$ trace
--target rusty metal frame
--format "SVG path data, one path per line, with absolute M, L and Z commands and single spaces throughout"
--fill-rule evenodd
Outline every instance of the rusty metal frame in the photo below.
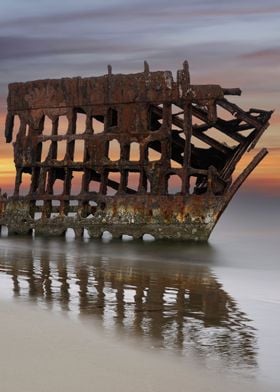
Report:
M 188 63 L 184 62 L 175 82 L 170 71 L 151 72 L 146 61 L 143 73 L 125 75 L 112 73 L 112 68 L 108 65 L 108 74 L 100 77 L 82 78 L 78 77 L 10 84 L 5 133 L 7 143 L 12 142 L 15 131 L 14 154 L 16 173 L 14 194 L 6 200 L 2 198 L 2 213 L 0 217 L 0 224 L 8 226 L 9 232 L 28 233 L 35 229 L 36 234 L 55 235 L 64 234 L 67 228 L 73 228 L 77 236 L 81 236 L 86 228 L 91 237 L 98 238 L 106 231 L 110 231 L 117 239 L 126 233 L 140 239 L 146 232 L 158 238 L 172 238 L 188 240 L 207 240 L 219 217 L 238 188 L 248 175 L 267 153 L 264 149 L 256 157 L 235 184 L 232 184 L 232 175 L 238 163 L 246 151 L 253 149 L 264 131 L 268 126 L 272 111 L 253 109 L 246 111 L 225 99 L 226 95 L 241 95 L 240 88 L 223 88 L 218 85 L 194 85 L 190 83 Z M 30 186 L 27 195 L 21 195 L 23 174 L 30 175 Z M 110 155 L 112 141 L 120 148 L 120 155 L 115 162 Z M 80 192 L 75 196 L 73 178 L 79 172 L 81 177 Z M 80 140 L 84 145 L 83 156 L 77 160 L 74 153 Z M 130 153 L 132 142 L 139 148 L 139 156 L 135 161 Z M 62 194 L 55 194 L 54 188 L 56 181 L 63 181 Z M 67 145 L 64 157 L 58 159 L 58 148 L 63 143 Z M 63 115 L 68 121 L 67 131 L 63 134 L 60 128 Z M 176 194 L 172 194 L 172 178 L 181 184 Z M 138 184 L 132 188 L 128 178 L 137 174 Z M 80 114 L 84 116 L 84 124 L 81 130 L 77 124 L 77 118 Z M 50 146 L 46 158 L 42 161 L 42 150 L 49 142 Z M 48 118 L 52 124 L 51 134 L 46 134 L 46 122 Z M 91 190 L 90 185 L 93 180 L 99 185 L 99 189 Z M 102 132 L 94 126 L 97 121 L 104 128 Z M 16 130 L 14 125 L 17 116 L 21 125 Z M 159 156 L 157 160 L 152 157 L 151 152 L 157 152 Z M 117 174 L 119 179 L 111 178 Z M 223 142 L 224 137 L 229 143 Z

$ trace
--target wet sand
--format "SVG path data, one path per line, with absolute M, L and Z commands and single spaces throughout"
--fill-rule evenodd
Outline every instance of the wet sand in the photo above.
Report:
M 223 375 L 199 367 L 199 365 L 169 353 L 139 348 L 123 340 L 106 336 L 99 328 L 52 313 L 31 306 L 1 301 L 0 306 L 1 323 L 0 346 L 0 369 L 1 391 L 10 392 L 20 391 L 24 392 L 75 391 L 134 391 L 190 391 L 265 391 L 260 386 L 256 387 L 253 381 L 232 379 Z
M 280 309 L 279 282 L 280 278 L 279 251 L 279 200 L 268 200 L 263 209 L 263 201 L 255 205 L 249 200 L 244 200 L 233 214 L 225 212 L 224 218 L 208 245 L 176 243 L 149 243 L 113 241 L 109 242 L 66 239 L 53 239 L 2 237 L 0 247 L 0 311 L 1 323 L 0 346 L 0 392 L 97 391 L 186 391 L 195 392 L 214 391 L 220 392 L 256 391 L 279 392 L 279 331 Z

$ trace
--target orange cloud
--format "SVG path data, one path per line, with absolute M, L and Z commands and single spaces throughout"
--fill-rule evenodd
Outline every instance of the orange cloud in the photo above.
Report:
M 280 195 L 280 148 L 269 148 L 269 153 L 251 174 L 247 180 L 244 185 L 247 190 L 257 190 L 264 193 L 270 193 Z M 256 154 L 256 150 L 254 150 L 244 156 L 237 166 L 236 170 L 233 177 L 236 178 L 242 171 L 250 162 Z

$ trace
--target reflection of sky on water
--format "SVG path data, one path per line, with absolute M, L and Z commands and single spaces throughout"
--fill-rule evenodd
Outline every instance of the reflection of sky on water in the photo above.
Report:
M 227 366 L 235 368 L 256 367 L 256 340 L 254 328 L 246 315 L 231 296 L 224 289 L 211 270 L 211 260 L 215 260 L 216 250 L 209 245 L 188 245 L 172 243 L 109 242 L 111 243 L 32 239 L 17 238 L 15 245 L 13 238 L 1 239 L 0 270 L 0 279 L 4 286 L 5 297 L 15 297 L 19 300 L 35 302 L 45 308 L 68 311 L 71 316 L 80 315 L 98 319 L 108 333 L 117 332 L 130 336 L 138 336 L 160 348 L 174 349 L 184 355 L 193 355 L 203 358 L 220 359 Z

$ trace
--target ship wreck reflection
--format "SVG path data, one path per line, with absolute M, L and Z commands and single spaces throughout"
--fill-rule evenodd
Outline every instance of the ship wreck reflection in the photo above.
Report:
M 208 266 L 202 263 L 198 264 L 167 259 L 170 248 L 166 248 L 167 262 L 158 262 L 156 245 L 124 245 L 120 243 L 111 245 L 99 244 L 95 245 L 76 242 L 68 244 L 64 241 L 54 240 L 34 240 L 31 247 L 28 239 L 22 241 L 27 246 L 15 248 L 8 247 L 0 254 L 0 278 L 8 278 L 11 295 L 22 301 L 36 301 L 39 305 L 53 309 L 66 311 L 73 315 L 86 316 L 94 320 L 98 319 L 107 331 L 120 332 L 130 336 L 138 336 L 161 348 L 176 350 L 184 355 L 194 354 L 204 358 L 210 357 L 220 359 L 228 365 L 242 367 L 256 367 L 256 338 L 247 316 L 241 311 L 232 297 L 225 291 Z M 125 248 L 127 253 L 122 253 Z

